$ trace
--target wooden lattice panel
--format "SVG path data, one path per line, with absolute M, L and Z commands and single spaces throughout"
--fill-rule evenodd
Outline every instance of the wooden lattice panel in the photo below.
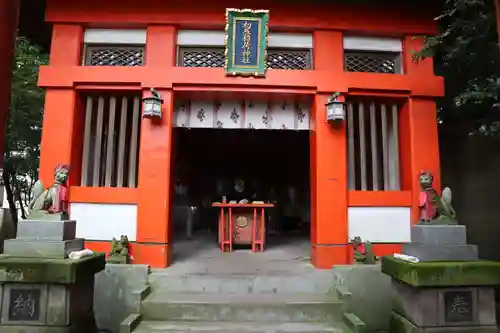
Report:
M 104 46 L 86 46 L 85 65 L 90 66 L 140 66 L 144 65 L 144 60 L 145 46 L 112 46 L 106 45 Z
M 401 73 L 400 59 L 400 54 L 391 52 L 361 52 L 345 51 L 344 59 L 345 63 L 345 70 L 349 72 L 359 72 L 382 73 L 394 74 Z
M 185 67 L 199 67 L 220 68 L 225 66 L 225 54 L 223 48 L 197 48 L 185 47 L 179 49 L 178 65 Z M 307 70 L 312 68 L 312 59 L 310 50 L 269 49 L 268 51 L 267 68 L 275 69 L 298 70 Z

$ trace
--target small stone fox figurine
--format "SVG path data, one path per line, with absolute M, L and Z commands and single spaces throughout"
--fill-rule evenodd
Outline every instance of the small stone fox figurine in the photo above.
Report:
M 108 261 L 109 263 L 126 264 L 130 263 L 129 248 L 128 249 L 129 243 L 127 235 L 121 235 L 119 241 L 115 238 L 112 239 L 112 246 L 111 251 L 109 254 Z
M 363 243 L 360 237 L 356 236 L 352 241 L 354 248 L 354 263 L 361 264 L 376 264 L 378 258 L 374 255 L 371 243 L 367 241 Z

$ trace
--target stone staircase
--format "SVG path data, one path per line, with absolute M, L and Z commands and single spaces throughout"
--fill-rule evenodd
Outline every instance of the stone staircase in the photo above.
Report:
M 139 314 L 132 314 L 121 324 L 120 333 L 189 332 L 206 333 L 210 332 L 229 333 L 263 332 L 298 333 L 328 332 L 335 333 L 361 333 L 365 331 L 365 324 L 354 315 L 346 312 L 346 302 L 351 293 L 333 284 L 332 272 L 315 270 L 308 273 L 274 274 L 224 274 L 220 275 L 192 273 L 174 274 L 168 270 L 154 270 L 149 276 L 150 292 L 145 292 Z

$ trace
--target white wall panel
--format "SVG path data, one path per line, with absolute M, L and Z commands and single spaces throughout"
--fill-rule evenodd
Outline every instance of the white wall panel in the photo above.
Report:
M 374 51 L 399 52 L 402 52 L 402 40 L 395 38 L 371 37 L 348 36 L 344 36 L 343 40 L 344 50 Z
M 122 235 L 127 235 L 130 241 L 135 241 L 137 232 L 137 205 L 133 204 L 107 204 L 85 203 L 70 203 L 70 218 L 77 221 L 76 238 L 84 238 L 90 240 L 111 240 L 113 237 L 118 238 Z
M 127 29 L 86 29 L 84 36 L 84 42 L 87 44 L 134 44 L 145 45 L 146 43 L 147 31 L 144 29 L 139 30 Z
M 189 46 L 218 47 L 225 45 L 225 31 L 203 30 L 179 30 L 177 36 L 177 46 Z M 270 32 L 268 38 L 268 47 L 275 48 L 300 49 L 313 49 L 313 38 L 311 33 L 274 33 Z
M 411 224 L 411 214 L 410 207 L 348 207 L 348 223 L 349 239 L 359 236 L 364 241 L 388 243 L 397 243 L 410 242 Z

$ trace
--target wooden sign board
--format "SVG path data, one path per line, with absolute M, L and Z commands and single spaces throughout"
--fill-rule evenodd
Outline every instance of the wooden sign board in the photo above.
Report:
M 226 16 L 225 67 L 227 75 L 264 76 L 265 74 L 267 62 L 267 39 L 268 33 L 269 11 L 265 10 L 237 9 L 226 9 Z

